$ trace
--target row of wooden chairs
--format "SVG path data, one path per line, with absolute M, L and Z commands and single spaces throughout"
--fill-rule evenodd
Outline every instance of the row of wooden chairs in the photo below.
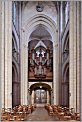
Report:
M 51 105 L 47 104 L 46 106 L 45 104 L 45 108 L 47 109 L 49 115 L 53 115 L 53 109 Z
M 46 104 L 45 107 L 47 110 L 49 114 L 50 115 L 54 115 L 52 116 L 56 115 L 57 116 L 59 120 L 80 120 L 80 113 L 76 112 L 75 112 L 74 108 L 63 107 L 58 105 L 54 105 Z
M 27 119 L 27 114 L 29 114 L 33 112 L 35 110 L 36 106 L 34 105 L 17 105 L 19 106 L 15 106 L 15 107 L 11 109 L 12 108 L 2 109 L 1 114 L 1 121 L 7 121 L 5 120 L 12 121 L 23 121 Z

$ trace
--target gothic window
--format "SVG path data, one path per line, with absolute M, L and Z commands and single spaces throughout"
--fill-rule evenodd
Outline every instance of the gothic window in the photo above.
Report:
M 66 2 L 65 11 L 65 26 L 67 24 L 69 17 L 69 4 L 70 3 Z
M 13 2 L 12 7 L 13 10 L 11 11 L 13 11 L 12 16 L 14 24 L 16 25 L 16 2 Z

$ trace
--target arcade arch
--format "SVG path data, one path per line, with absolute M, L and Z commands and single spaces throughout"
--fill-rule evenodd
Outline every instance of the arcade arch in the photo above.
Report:
M 46 83 L 35 83 L 31 85 L 29 91 L 30 89 L 30 100 L 31 98 L 30 102 L 33 104 L 35 103 L 38 104 L 47 104 L 45 103 L 50 104 L 51 102 L 51 94 L 52 90 L 50 85 Z
M 25 98 L 22 99 L 25 101 L 21 101 L 21 103 L 26 104 L 27 104 L 27 100 L 26 98 L 30 99 L 27 97 L 26 96 L 30 96 L 28 95 L 28 91 L 26 87 L 24 87 L 23 83 L 25 83 L 27 87 L 28 85 L 29 87 L 28 78 L 28 54 L 27 56 L 28 51 L 28 42 L 30 41 L 30 37 L 33 31 L 34 31 L 39 27 L 37 26 L 42 25 L 45 29 L 46 30 L 47 30 L 51 37 L 51 41 L 53 42 L 53 63 L 54 61 L 53 66 L 53 81 L 52 83 L 54 88 L 53 89 L 53 94 L 52 96 L 54 100 L 53 101 L 54 104 L 58 104 L 58 92 L 59 94 L 58 89 L 58 57 L 57 59 L 58 55 L 58 33 L 57 26 L 53 20 L 47 16 L 42 14 L 41 15 L 39 14 L 35 16 L 34 16 L 27 21 L 26 22 L 23 26 L 22 29 L 22 38 L 23 42 L 22 40 L 21 50 L 21 54 L 24 60 L 21 60 L 22 69 L 21 74 L 22 78 L 21 79 L 21 89 L 22 87 L 21 92 L 22 90 L 21 95 L 23 98 L 24 97 L 23 94 L 23 93 L 27 95 L 25 95 Z M 27 57 L 27 60 L 26 58 Z M 25 75 L 22 75 L 23 74 Z

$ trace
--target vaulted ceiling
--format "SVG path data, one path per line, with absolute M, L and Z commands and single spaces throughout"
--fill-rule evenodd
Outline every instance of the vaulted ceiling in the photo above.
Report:
M 51 37 L 48 31 L 41 25 L 39 25 L 36 30 L 33 31 L 31 35 L 31 37 L 36 37 L 40 39 L 46 37 Z
M 52 43 L 50 39 L 51 39 L 51 36 L 49 32 L 41 25 L 40 25 L 36 28 L 37 29 L 33 31 L 30 37 L 30 39 L 31 39 L 29 43 L 29 47 L 30 49 L 34 48 L 38 45 L 40 45 L 44 47 L 44 48 L 47 47 L 45 48 L 50 47 L 48 48 L 52 49 Z

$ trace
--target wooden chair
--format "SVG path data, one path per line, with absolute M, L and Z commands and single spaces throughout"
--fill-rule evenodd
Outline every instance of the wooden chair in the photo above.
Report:
M 49 115 L 53 115 L 53 109 L 50 105 L 49 108 Z
M 30 105 L 28 107 L 28 113 L 30 114 L 32 111 L 32 109 Z

